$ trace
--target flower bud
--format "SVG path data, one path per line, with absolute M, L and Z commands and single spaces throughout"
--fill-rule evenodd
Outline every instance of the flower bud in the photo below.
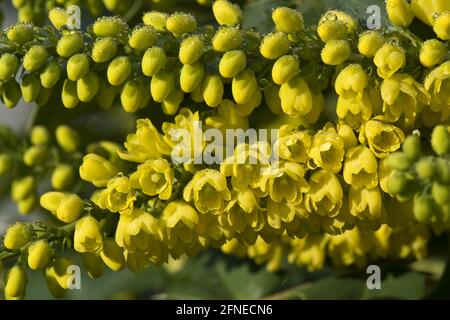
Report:
M 108 67 L 107 72 L 107 77 L 110 84 L 117 86 L 122 84 L 130 75 L 132 71 L 132 67 L 131 62 L 129 58 L 125 56 L 120 56 L 111 61 Z
M 440 125 L 435 127 L 432 133 L 431 138 L 431 145 L 435 153 L 440 156 L 443 156 L 450 153 L 450 133 L 449 131 L 450 127 L 448 128 L 444 125 Z
M 210 107 L 215 107 L 219 106 L 222 100 L 224 92 L 224 88 L 223 84 L 222 79 L 219 75 L 207 75 L 203 81 L 202 88 L 203 94 L 203 98 L 206 104 Z
M 34 26 L 32 24 L 28 23 L 18 23 L 6 29 L 6 37 L 11 41 L 19 45 L 22 45 L 28 42 L 33 40 L 35 36 Z
M 104 265 L 101 258 L 98 254 L 88 252 L 83 254 L 83 265 L 87 272 L 89 277 L 93 279 L 100 278 L 104 273 Z
M 47 240 L 39 240 L 33 243 L 32 243 L 28 250 L 28 266 L 33 270 L 40 270 L 46 268 L 49 262 L 51 255 L 51 248 Z
M 410 25 L 414 17 L 414 15 L 411 10 L 410 5 L 406 0 L 387 0 L 386 4 L 386 8 L 388 15 L 390 21 L 395 25 L 406 28 Z
M 262 95 L 261 90 L 257 89 L 252 96 L 249 101 L 243 104 L 237 104 L 236 106 L 236 110 L 239 115 L 243 117 L 248 117 L 257 107 L 261 105 L 262 101 Z
M 105 187 L 109 179 L 113 178 L 120 170 L 111 162 L 102 157 L 95 154 L 88 154 L 83 158 L 83 162 L 79 170 L 80 176 L 83 180 L 88 181 L 92 183 L 97 187 Z
M 448 159 L 444 158 L 438 158 L 436 164 L 436 180 L 441 183 L 446 185 L 450 184 L 450 162 Z
M 36 188 L 36 182 L 33 176 L 26 176 L 22 178 L 17 178 L 12 182 L 11 189 L 11 197 L 13 201 L 17 202 L 23 199 L 24 199 L 34 192 Z
M 279 96 L 281 100 L 281 105 L 283 112 L 293 117 L 303 116 L 307 114 L 311 111 L 313 102 L 312 94 L 310 89 L 307 83 L 300 76 L 296 76 L 288 82 L 284 84 L 280 87 Z
M 158 39 L 158 34 L 153 27 L 145 25 L 137 28 L 133 31 L 129 38 L 128 43 L 130 47 L 134 49 L 139 51 L 143 51 L 153 46 L 157 43 Z
M 254 72 L 250 70 L 244 70 L 234 77 L 232 81 L 232 92 L 234 100 L 239 104 L 243 104 L 249 101 L 258 87 L 257 81 Z
M 387 159 L 387 164 L 391 169 L 400 171 L 404 171 L 410 168 L 411 164 L 407 156 L 404 152 L 395 152 L 391 154 L 390 154 L 388 158 Z
M 94 42 L 92 50 L 91 57 L 95 62 L 100 63 L 106 62 L 110 60 L 116 55 L 117 51 L 117 46 L 116 42 L 113 38 L 109 37 L 104 37 L 106 38 L 99 38 Z
M 402 145 L 402 149 L 407 158 L 411 161 L 415 161 L 420 157 L 421 153 L 421 145 L 420 138 L 415 135 L 411 135 L 413 136 L 408 136 L 404 141 Z
M 66 68 L 67 70 L 67 74 L 68 78 L 72 81 L 76 81 L 80 79 L 86 75 L 89 71 L 89 59 L 87 55 L 83 53 L 79 53 L 72 56 L 68 59 Z
M 202 85 L 198 85 L 191 93 L 190 96 L 191 100 L 197 103 L 201 103 L 204 102 L 203 95 L 203 89 Z
M 11 79 L 4 83 L 3 90 L 3 103 L 9 108 L 14 108 L 18 103 L 21 97 L 21 89 L 19 84 L 13 79 Z
M 204 65 L 198 62 L 193 64 L 186 64 L 181 68 L 180 77 L 180 87 L 183 92 L 189 93 L 195 90 L 202 82 L 204 75 Z
M 180 90 L 173 90 L 165 100 L 161 103 L 162 109 L 164 114 L 169 115 L 175 115 L 178 110 L 181 103 L 184 99 L 184 93 Z
M 277 31 L 281 32 L 290 33 L 295 33 L 301 31 L 304 25 L 303 17 L 300 12 L 290 8 L 284 7 L 277 7 L 272 13 L 272 19 L 276 26 Z
M 3 81 L 7 80 L 15 76 L 16 73 L 19 67 L 19 61 L 15 55 L 9 53 L 5 53 L 1 55 L 0 60 L 0 80 Z
M 35 100 L 36 104 L 40 106 L 43 106 L 47 104 L 49 100 L 52 93 L 53 93 L 53 89 L 51 88 L 49 89 L 42 87 L 41 88 L 38 95 Z
M 419 195 L 414 198 L 414 203 L 413 210 L 415 218 L 420 222 L 430 222 L 433 216 L 437 210 L 437 206 L 435 202 L 431 196 L 425 195 Z
M 69 153 L 77 151 L 81 143 L 79 134 L 75 130 L 70 127 L 66 125 L 61 125 L 55 130 L 56 139 L 60 147 L 65 151 Z
M 128 27 L 125 21 L 120 18 L 116 16 L 112 17 L 111 16 L 108 16 L 97 19 L 93 25 L 92 29 L 95 34 L 100 37 L 115 37 L 115 36 L 119 37 L 128 31 Z
M 287 82 L 295 76 L 300 70 L 298 59 L 292 55 L 286 55 L 279 58 L 274 64 L 272 70 L 272 78 L 274 83 L 281 85 Z
M 75 172 L 74 168 L 70 165 L 66 164 L 59 164 L 54 170 L 51 177 L 51 184 L 53 189 L 58 190 L 66 190 L 74 183 L 75 179 Z
M 225 53 L 222 57 L 219 64 L 219 71 L 223 78 L 232 78 L 245 69 L 246 65 L 246 55 L 244 51 L 240 50 L 232 50 Z
M 77 81 L 77 94 L 80 101 L 84 102 L 88 102 L 94 98 L 98 91 L 99 87 L 99 79 L 97 73 L 93 72 L 89 72 Z
M 150 86 L 151 90 L 151 94 L 155 102 L 161 102 L 165 100 L 168 96 L 175 86 L 175 79 L 173 74 L 170 70 L 164 69 L 161 70 L 152 77 Z
M 56 296 L 64 296 L 64 289 L 68 289 L 72 278 L 72 276 L 69 272 L 69 267 L 74 264 L 72 259 L 64 257 L 57 257 L 52 267 L 46 270 L 46 274 L 47 282 L 49 289 L 52 294 Z M 57 281 L 55 282 L 49 282 L 49 278 L 47 276 Z
M 420 54 L 419 58 L 422 65 L 428 68 L 430 68 L 443 62 L 447 53 L 447 49 L 444 43 L 436 39 L 432 39 L 424 42 L 420 50 Z
M 348 34 L 349 33 L 354 33 L 358 27 L 358 23 L 357 20 L 350 15 L 345 12 L 337 10 L 329 10 L 324 14 L 323 14 L 319 21 L 319 25 L 327 20 L 335 21 L 334 20 L 340 21 L 346 25 Z
M 63 197 L 60 202 L 56 210 L 56 217 L 61 221 L 66 223 L 70 223 L 78 219 L 83 211 L 84 202 L 78 195 L 74 194 L 68 194 Z
M 18 212 L 22 215 L 26 215 L 32 212 L 36 206 L 37 200 L 36 202 L 36 197 L 37 196 L 33 195 L 28 196 L 28 197 L 17 202 L 17 206 Z
M 28 50 L 24 56 L 23 61 L 23 65 L 24 69 L 30 72 L 32 72 L 36 71 L 40 69 L 47 59 L 48 55 L 47 51 L 45 47 L 40 45 L 34 45 Z
M 433 29 L 436 34 L 440 39 L 445 41 L 450 40 L 450 11 L 449 11 L 441 13 L 437 18 L 436 18 Z
M 242 12 L 238 5 L 234 4 L 227 0 L 218 0 L 213 3 L 212 8 L 214 16 L 217 22 L 221 25 L 225 25 L 229 26 L 238 25 L 242 22 L 243 17 Z
M 287 37 L 284 33 L 278 32 L 276 33 L 272 33 L 265 36 L 262 41 L 260 48 L 260 52 L 263 57 L 273 60 L 278 58 L 286 53 L 289 49 L 290 45 L 289 41 Z
M 76 223 L 74 235 L 74 248 L 77 252 L 84 253 L 88 252 L 97 253 L 102 249 L 103 245 L 103 240 L 100 229 L 100 225 L 98 221 L 92 216 L 89 215 L 82 218 Z
M 99 107 L 103 109 L 108 109 L 113 105 L 114 101 L 115 98 L 118 93 L 119 89 L 118 87 L 110 85 L 102 76 L 99 80 L 99 88 L 97 93 L 95 97 L 96 98 L 96 102 Z
M 125 265 L 125 259 L 123 253 L 123 249 L 117 245 L 114 239 L 106 238 L 103 244 L 103 248 L 100 254 L 103 261 L 111 270 L 115 271 L 119 271 L 123 269 Z
M 39 166 L 43 164 L 47 159 L 47 158 L 49 151 L 46 146 L 31 146 L 24 152 L 23 156 L 23 160 L 24 164 L 30 167 Z
M 193 36 L 186 38 L 181 42 L 179 50 L 179 59 L 181 63 L 186 64 L 192 64 L 198 61 L 202 55 L 204 50 L 204 44 L 202 38 L 199 36 Z
M 66 195 L 65 193 L 61 192 L 48 192 L 43 194 L 40 198 L 40 206 L 56 215 L 56 211 L 62 200 Z
M 280 87 L 275 84 L 271 82 L 269 82 L 265 85 L 264 90 L 264 95 L 266 104 L 272 113 L 277 114 L 281 114 L 282 110 L 281 109 L 281 101 L 279 95 L 279 93 Z
M 326 64 L 331 65 L 338 65 L 344 62 L 349 58 L 351 51 L 350 44 L 345 40 L 332 40 L 327 42 L 323 48 L 321 54 L 322 61 Z
M 5 153 L 0 153 L 0 176 L 2 176 L 10 172 L 13 167 L 13 159 L 11 154 Z
M 143 56 L 141 65 L 143 74 L 148 77 L 154 76 L 157 72 L 165 67 L 166 59 L 166 55 L 163 49 L 158 47 L 154 47 L 148 49 Z
M 449 185 L 445 185 L 438 182 L 433 182 L 431 192 L 432 196 L 436 203 L 442 206 L 446 204 L 450 203 L 450 187 Z
M 27 275 L 26 271 L 23 267 L 17 266 L 13 266 L 8 272 L 6 277 L 5 290 L 5 296 L 9 299 L 23 299 L 27 283 Z
M 13 250 L 19 250 L 29 242 L 31 238 L 31 232 L 30 228 L 27 224 L 23 223 L 16 223 L 8 227 L 6 231 L 4 239 L 3 244 L 6 249 Z
M 57 44 L 56 51 L 58 55 L 62 57 L 67 58 L 71 56 L 76 53 L 83 51 L 84 47 L 84 43 L 83 36 L 79 33 L 68 33 L 70 34 L 63 35 L 59 40 Z
M 43 68 L 40 73 L 40 77 L 41 83 L 44 88 L 50 89 L 54 87 L 60 79 L 61 71 L 59 64 L 55 61 L 51 61 L 45 66 Z
M 364 70 L 360 64 L 350 64 L 340 71 L 340 72 L 336 78 L 335 87 L 336 93 L 344 99 L 350 99 L 361 98 L 364 92 L 364 89 L 368 86 L 369 80 Z
M 369 30 L 360 35 L 358 45 L 358 49 L 359 53 L 367 57 L 373 57 L 378 50 L 383 45 L 384 41 L 383 35 L 379 32 L 374 30 Z
M 405 177 L 404 173 L 397 172 L 393 172 L 389 177 L 388 179 L 387 188 L 390 194 L 396 195 L 400 194 L 406 189 L 409 182 L 409 180 Z
M 337 20 L 330 20 L 326 19 L 321 24 L 320 22 L 317 28 L 317 31 L 321 40 L 325 42 L 332 40 L 344 40 L 347 35 L 347 26 L 342 21 L 335 19 Z
M 212 45 L 214 50 L 221 52 L 226 52 L 232 50 L 238 49 L 242 42 L 242 37 L 241 32 L 238 28 L 234 27 L 222 27 L 218 29 L 212 41 Z
M 394 45 L 386 43 L 377 51 L 374 57 L 374 62 L 377 67 L 377 72 L 380 77 L 384 79 L 389 78 L 399 70 L 404 67 L 406 63 L 406 59 L 405 52 L 401 47 Z
M 197 23 L 194 16 L 190 14 L 182 13 L 174 13 L 169 16 L 166 21 L 166 29 L 176 37 L 181 37 L 183 34 L 195 31 L 197 28 Z
M 435 165 L 432 159 L 430 158 L 421 158 L 416 164 L 415 169 L 419 178 L 422 179 L 432 179 L 435 174 Z
M 64 81 L 62 90 L 61 95 L 62 102 L 65 108 L 72 109 L 74 108 L 78 105 L 79 101 L 79 100 L 77 92 L 77 82 L 69 80 L 70 79 L 65 79 Z
M 144 14 L 143 19 L 144 24 L 147 25 L 154 27 L 157 31 L 164 31 L 166 26 L 167 16 L 167 14 L 162 12 L 155 11 L 151 11 Z
M 125 111 L 131 113 L 135 112 L 138 108 L 140 104 L 141 96 L 141 87 L 139 81 L 135 79 L 126 82 L 122 87 L 120 97 L 122 105 Z
M 22 81 L 20 85 L 22 95 L 25 102 L 29 103 L 35 101 L 37 97 L 39 94 L 41 88 L 41 84 L 39 76 L 35 73 L 29 73 L 31 74 L 27 74 L 22 77 Z
M 49 11 L 48 16 L 49 19 L 52 24 L 56 29 L 60 29 L 62 26 L 66 25 L 69 18 L 69 17 L 67 13 L 63 8 L 55 7 Z

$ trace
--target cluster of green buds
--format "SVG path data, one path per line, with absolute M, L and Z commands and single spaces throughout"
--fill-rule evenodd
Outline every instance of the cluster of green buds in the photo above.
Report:
M 434 128 L 431 135 L 431 139 L 423 141 L 419 135 L 413 135 L 406 138 L 403 144 L 401 151 L 391 154 L 387 160 L 387 165 L 394 171 L 389 175 L 388 188 L 389 192 L 402 202 L 412 198 L 414 199 L 414 214 L 417 220 L 428 223 L 432 223 L 439 231 L 450 227 L 450 126 L 439 125 Z

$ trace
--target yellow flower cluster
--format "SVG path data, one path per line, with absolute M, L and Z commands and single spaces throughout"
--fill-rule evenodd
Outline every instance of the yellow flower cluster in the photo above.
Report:
M 67 61 L 65 74 L 56 60 L 49 60 L 47 48 L 37 45 L 26 52 L 22 64 L 26 71 L 20 87 L 14 78 L 19 66 L 18 55 L 5 52 L 0 58 L 3 102 L 13 108 L 22 94 L 27 101 L 44 102 L 59 80 L 63 82 L 61 98 L 65 107 L 71 108 L 95 98 L 102 108 L 113 107 L 115 95 L 120 95 L 120 104 L 126 112 L 146 112 L 151 103 L 161 104 L 165 121 L 143 117 L 137 120 L 136 130 L 127 136 L 123 147 L 105 141 L 89 146 L 79 168 L 79 177 L 97 188 L 93 194 L 80 196 L 66 191 L 66 178 L 55 178 L 52 191 L 41 196 L 40 205 L 66 224 L 59 237 L 73 237 L 73 249 L 83 255 L 85 267 L 91 277 L 101 276 L 105 265 L 116 272 L 126 266 L 136 272 L 184 255 L 192 256 L 209 247 L 219 248 L 226 253 L 249 257 L 275 271 L 285 259 L 313 270 L 323 267 L 327 256 L 338 266 L 362 266 L 375 259 L 419 259 L 425 256 L 431 231 L 413 212 L 412 200 L 396 192 L 406 181 L 399 178 L 390 155 L 400 149 L 410 132 L 449 123 L 450 119 L 450 61 L 439 40 L 421 43 L 407 31 L 359 31 L 358 21 L 346 13 L 335 10 L 327 11 L 314 28 L 305 26 L 301 12 L 285 7 L 276 8 L 271 14 L 275 25 L 273 32 L 263 35 L 240 27 L 243 17 L 239 7 L 227 0 L 216 0 L 211 8 L 220 28 L 200 29 L 192 14 L 149 12 L 143 16 L 143 24 L 131 31 L 125 22 L 116 17 L 102 17 L 93 24 L 89 42 L 83 33 L 64 30 L 65 17 L 57 8 L 50 11 L 50 20 L 59 33 L 55 45 L 59 61 Z M 67 287 L 65 268 L 72 263 L 69 259 L 55 255 L 26 224 L 9 227 L 3 246 L 11 252 L 29 248 L 29 268 L 44 269 L 50 291 L 59 298 Z M 431 24 L 440 40 L 447 40 L 449 9 L 444 1 L 425 1 L 388 0 L 387 7 L 392 24 L 407 27 L 415 16 Z M 6 293 L 8 298 L 23 298 L 26 281 L 22 265 L 9 270 Z M 37 127 L 32 138 L 33 150 L 24 154 L 24 162 L 32 167 L 43 161 L 46 132 Z M 17 46 L 38 40 L 28 24 L 18 24 L 7 30 L 6 39 Z M 81 147 L 76 134 L 64 125 L 55 132 L 58 143 L 66 152 L 74 152 Z M 35 187 L 32 179 L 25 177 L 13 184 L 12 198 L 24 202 Z M 440 126 L 435 138 L 441 157 L 447 156 L 450 146 L 442 144 L 443 136 L 448 137 L 448 127 Z M 248 134 L 256 129 L 277 129 L 264 137 L 243 139 L 229 132 Z M 9 160 L 4 157 L 0 159 L 0 169 L 7 168 Z M 60 167 L 57 176 L 69 176 L 67 168 Z M 441 12 L 430 21 L 429 12 Z M 214 135 L 201 129 L 214 129 Z M 329 95 L 337 99 L 330 102 Z

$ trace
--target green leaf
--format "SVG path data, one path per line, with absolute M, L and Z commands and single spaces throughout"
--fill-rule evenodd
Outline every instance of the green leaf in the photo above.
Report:
M 310 286 L 304 289 L 300 289 L 296 294 L 300 299 L 315 300 L 339 300 L 343 299 L 347 300 L 352 299 L 360 299 L 364 291 L 365 283 L 359 279 L 343 278 L 339 278 L 335 276 L 331 276 L 319 280 L 315 282 Z
M 423 274 L 415 272 L 408 272 L 396 277 L 391 274 L 381 281 L 381 289 L 377 290 L 370 290 L 366 287 L 365 291 L 362 298 L 365 299 L 395 299 L 416 300 L 424 297 L 426 288 L 425 284 L 426 276 Z

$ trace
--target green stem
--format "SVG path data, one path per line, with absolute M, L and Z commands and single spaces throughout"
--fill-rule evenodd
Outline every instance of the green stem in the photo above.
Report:
M 312 283 L 311 282 L 307 282 L 279 292 L 277 292 L 262 298 L 262 300 L 286 300 L 294 298 L 299 298 L 299 292 L 310 287 L 311 287 Z

